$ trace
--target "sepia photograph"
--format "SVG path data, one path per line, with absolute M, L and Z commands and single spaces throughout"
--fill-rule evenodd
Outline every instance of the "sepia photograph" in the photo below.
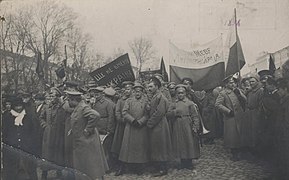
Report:
M 289 0 L 0 0 L 0 44 L 1 80 L 1 180 L 179 180 L 189 179 L 200 180 L 289 180 Z

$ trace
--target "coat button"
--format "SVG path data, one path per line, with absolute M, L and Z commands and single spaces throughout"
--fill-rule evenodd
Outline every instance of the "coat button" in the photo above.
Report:
M 22 139 L 18 139 L 19 143 L 21 140 Z

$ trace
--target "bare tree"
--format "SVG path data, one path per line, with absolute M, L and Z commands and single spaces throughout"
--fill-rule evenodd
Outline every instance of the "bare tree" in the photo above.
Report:
M 39 51 L 42 53 L 44 62 L 44 76 L 46 80 L 48 80 L 49 64 L 49 58 L 53 55 L 57 54 L 64 37 L 65 31 L 72 27 L 76 18 L 76 16 L 71 9 L 63 5 L 56 3 L 56 1 L 41 1 L 33 5 L 23 8 L 19 10 L 17 15 L 17 19 L 19 19 L 17 26 L 21 27 L 27 36 L 27 41 L 26 47 L 30 50 L 36 55 Z M 29 26 L 26 26 L 25 22 L 28 22 Z
M 137 38 L 135 39 L 131 42 L 129 42 L 129 46 L 133 52 L 134 55 L 137 61 L 137 65 L 139 68 L 139 72 L 142 68 L 142 64 L 148 60 L 154 57 L 155 53 L 155 51 L 153 48 L 152 41 L 148 39 L 141 37 L 142 38 Z

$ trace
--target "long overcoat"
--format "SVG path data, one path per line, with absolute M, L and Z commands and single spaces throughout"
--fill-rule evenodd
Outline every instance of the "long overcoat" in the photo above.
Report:
M 150 153 L 150 157 L 152 161 L 168 161 L 172 159 L 172 145 L 170 132 L 167 119 L 166 118 L 166 114 L 168 110 L 169 106 L 169 102 L 168 102 L 167 98 L 165 98 L 163 94 L 162 95 L 159 91 L 151 97 L 150 105 L 149 118 L 147 122 L 147 126 L 149 129 L 149 141 Z
M 112 152 L 118 154 L 119 154 L 121 148 L 123 137 L 125 126 L 126 124 L 123 117 L 122 112 L 123 107 L 127 98 L 126 96 L 121 97 L 123 98 L 118 99 L 117 104 L 116 102 L 115 113 L 116 127 L 112 144 L 111 151 Z
M 176 101 L 176 109 L 174 110 L 174 114 L 176 118 L 173 124 L 172 141 L 174 157 L 178 159 L 195 159 L 200 157 L 200 152 L 199 139 L 197 133 L 198 128 L 200 123 L 198 112 L 196 108 L 197 105 L 188 99 L 186 97 L 185 99 Z M 193 131 L 193 127 L 194 127 L 195 131 Z
M 45 159 L 58 165 L 64 165 L 64 147 L 65 125 L 65 119 L 67 115 L 62 106 L 62 104 L 58 103 L 54 104 L 50 104 L 44 108 L 39 117 L 41 126 L 44 130 L 43 132 L 42 149 L 42 157 Z M 43 166 L 44 170 L 46 168 L 51 169 L 48 167 Z
M 236 121 L 235 117 L 230 117 L 229 114 L 232 109 L 234 113 L 235 114 L 244 112 L 239 101 L 235 93 L 231 90 L 227 88 L 225 88 L 225 89 L 221 91 L 216 100 L 215 104 L 218 110 L 219 109 L 224 115 L 223 119 L 224 121 L 224 143 L 226 147 L 231 148 L 238 148 L 242 147 L 242 139 L 241 134 L 242 130 L 241 128 L 242 126 L 241 122 Z M 242 96 L 242 98 L 246 99 L 245 95 L 240 92 Z
M 114 109 L 115 107 L 112 102 L 111 102 L 107 99 L 104 97 L 100 97 L 99 100 L 98 98 L 92 108 L 97 111 L 100 115 L 100 118 L 98 122 L 97 123 L 97 128 L 99 132 L 99 133 L 104 135 L 108 133 L 114 133 L 115 123 L 115 116 Z
M 73 140 L 73 168 L 85 174 L 92 179 L 95 179 L 103 176 L 108 169 L 108 166 L 100 139 L 98 131 L 96 128 L 97 121 L 100 119 L 99 113 L 92 109 L 82 100 L 75 108 L 71 115 L 71 129 Z M 77 173 L 76 175 L 77 179 L 86 179 Z M 89 133 L 89 136 L 85 136 L 84 133 L 85 131 Z
M 147 118 L 148 120 L 148 115 L 146 110 L 147 100 L 143 97 L 139 99 L 133 97 L 128 99 L 125 103 L 122 111 L 124 119 L 126 122 L 122 144 L 120 152 L 119 159 L 120 160 L 127 163 L 145 163 L 149 161 L 149 148 L 148 129 L 146 126 Z M 132 126 L 132 123 L 135 119 L 143 126 L 139 127 Z
M 247 95 L 247 106 L 249 110 L 251 113 L 252 128 L 253 142 L 253 146 L 260 142 L 258 142 L 260 138 L 262 129 L 259 127 L 263 126 L 260 124 L 263 124 L 263 118 L 260 109 L 261 111 L 261 104 L 264 93 L 264 89 L 260 86 L 262 85 L 258 85 L 258 86 L 250 91 Z

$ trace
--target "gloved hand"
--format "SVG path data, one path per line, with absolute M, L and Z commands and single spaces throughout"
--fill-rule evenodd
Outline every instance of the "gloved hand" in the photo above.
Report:
M 228 117 L 234 117 L 234 112 L 235 111 L 231 110 L 228 115 L 230 116 Z
M 133 126 L 136 127 L 140 127 L 142 125 L 136 120 L 135 119 L 132 123 Z

